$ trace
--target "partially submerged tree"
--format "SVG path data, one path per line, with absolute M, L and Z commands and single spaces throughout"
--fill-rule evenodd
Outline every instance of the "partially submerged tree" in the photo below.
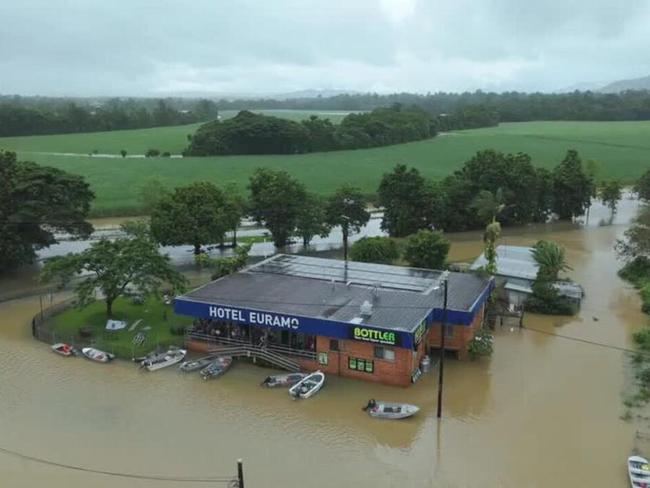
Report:
M 156 294 L 162 286 L 169 286 L 176 292 L 182 291 L 186 284 L 185 278 L 171 267 L 169 257 L 159 253 L 157 244 L 142 225 L 131 224 L 123 228 L 128 235 L 113 240 L 103 239 L 92 243 L 89 248 L 79 253 L 53 258 L 45 262 L 40 278 L 46 282 L 56 282 L 62 286 L 68 283 L 74 277 L 79 276 L 81 281 L 74 287 L 81 307 L 87 306 L 95 300 L 96 289 L 100 291 L 106 306 L 106 316 L 112 316 L 114 301 L 125 293 L 129 287 L 134 287 L 140 293 L 146 295 Z
M 259 224 L 265 225 L 272 234 L 274 243 L 278 248 L 287 244 L 290 236 L 294 233 L 302 206 L 306 197 L 306 190 L 302 184 L 283 171 L 276 171 L 264 168 L 258 168 L 250 178 L 249 186 L 251 193 L 250 210 L 252 215 Z
M 496 244 L 501 232 L 501 228 L 500 223 L 494 220 L 486 226 L 483 238 L 485 246 L 484 253 L 487 263 L 485 267 L 485 272 L 494 277 L 497 273 L 497 259 Z
M 527 309 L 534 312 L 549 314 L 557 314 L 566 315 L 574 313 L 573 307 L 565 298 L 560 296 L 554 285 L 558 281 L 560 272 L 571 269 L 566 261 L 564 249 L 555 242 L 540 240 L 535 245 L 533 249 L 533 256 L 539 267 L 536 279 L 532 285 L 533 295 L 527 299 L 526 305 Z
M 324 201 L 317 195 L 308 193 L 299 211 L 296 226 L 296 235 L 300 237 L 303 242 L 303 246 L 307 247 L 314 236 L 326 237 L 330 233 L 330 228 L 325 221 L 326 219 Z
M 496 192 L 493 193 L 487 190 L 482 190 L 474 199 L 471 206 L 476 212 L 479 218 L 484 222 L 494 222 L 499 214 L 505 207 L 503 192 L 500 187 Z
M 0 151 L 0 272 L 31 263 L 36 255 L 36 250 L 56 244 L 55 231 L 64 232 L 77 237 L 86 237 L 93 231 L 92 225 L 85 220 L 88 214 L 94 195 L 89 186 L 81 176 L 73 175 L 59 169 L 37 165 L 30 162 L 18 162 L 15 153 Z
M 326 222 L 333 227 L 340 226 L 343 239 L 344 259 L 347 260 L 348 252 L 348 240 L 351 233 L 359 232 L 361 228 L 369 221 L 370 215 L 366 208 L 366 203 L 365 198 L 358 188 L 347 185 L 343 185 L 328 199 L 325 211 L 326 215 Z
M 630 261 L 639 258 L 643 258 L 650 259 L 650 207 L 645 207 L 633 221 L 632 225 L 624 232 L 624 238 L 616 241 L 616 250 L 620 258 L 626 261 Z
M 639 179 L 634 186 L 634 190 L 637 194 L 640 199 L 645 201 L 650 202 L 650 169 L 648 169 Z
M 243 268 L 247 263 L 251 247 L 250 243 L 235 247 L 233 256 L 212 258 L 206 254 L 202 254 L 195 257 L 198 266 L 212 268 L 213 272 L 211 278 L 214 280 L 233 273 Z
M 151 213 L 151 232 L 155 239 L 162 245 L 180 245 L 189 244 L 194 247 L 194 254 L 199 254 L 203 245 L 222 242 L 225 233 L 228 227 L 225 210 L 225 198 L 222 191 L 213 184 L 206 182 L 201 182 L 182 187 L 177 187 L 172 194 L 166 196 L 156 203 Z
M 610 208 L 612 214 L 616 213 L 618 203 L 622 197 L 622 187 L 621 183 L 617 180 L 609 180 L 601 185 L 599 189 L 599 197 L 603 204 L 609 208 Z
M 247 203 L 245 197 L 241 195 L 238 187 L 234 184 L 230 184 L 226 186 L 224 193 L 224 220 L 228 230 L 232 231 L 233 235 L 232 242 L 232 246 L 236 248 L 237 246 L 237 231 L 242 219 L 246 214 L 247 208 Z
M 407 240 L 404 252 L 404 259 L 408 262 L 410 266 L 424 268 L 440 270 L 444 268 L 450 247 L 450 244 L 441 231 L 421 230 L 410 236 Z
M 538 265 L 538 278 L 545 281 L 554 282 L 559 279 L 559 273 L 571 269 L 566 260 L 564 248 L 552 241 L 539 240 L 533 248 L 533 257 Z
M 395 166 L 391 173 L 384 173 L 378 189 L 379 204 L 384 208 L 381 228 L 393 237 L 401 237 L 406 236 L 431 225 L 432 203 L 432 196 L 431 187 L 423 176 L 414 168 L 408 169 L 406 165 L 400 164 Z
M 582 161 L 576 150 L 568 150 L 564 159 L 558 166 L 553 169 L 553 211 L 557 214 L 560 219 L 569 219 L 583 215 L 590 206 L 591 202 L 591 198 L 595 196 L 596 190 L 596 186 L 593 179 L 586 171 L 583 167 Z

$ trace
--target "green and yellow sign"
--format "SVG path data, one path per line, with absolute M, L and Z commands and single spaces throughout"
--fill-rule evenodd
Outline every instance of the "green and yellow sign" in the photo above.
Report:
M 354 327 L 352 330 L 352 339 L 375 343 L 393 346 L 398 346 L 398 337 L 395 332 L 386 331 L 364 327 Z

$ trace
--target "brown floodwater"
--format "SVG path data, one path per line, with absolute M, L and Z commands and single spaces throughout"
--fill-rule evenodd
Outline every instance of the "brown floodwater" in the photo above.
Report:
M 629 391 L 628 359 L 621 351 L 544 333 L 630 348 L 632 333 L 647 324 L 635 290 L 619 279 L 612 245 L 637 207 L 634 202 L 624 202 L 614 225 L 597 225 L 598 209 L 592 210 L 592 226 L 557 224 L 506 230 L 501 243 L 530 244 L 540 238 L 554 239 L 566 247 L 571 277 L 583 284 L 587 294 L 580 314 L 573 318 L 526 315 L 526 329 L 496 327 L 494 356 L 489 360 L 473 362 L 447 361 L 443 420 L 435 419 L 436 374 L 428 374 L 408 390 L 331 377 L 321 393 L 306 401 L 293 402 L 285 391 L 263 390 L 257 385 L 269 371 L 239 362 L 220 380 L 205 383 L 196 375 L 182 375 L 171 369 L 148 374 L 123 361 L 108 365 L 58 357 L 30 337 L 29 320 L 39 307 L 39 297 L 22 298 L 0 303 L 0 446 L 36 457 L 103 470 L 171 476 L 218 476 L 234 474 L 236 458 L 244 458 L 247 487 L 303 486 L 310 487 L 512 487 L 627 486 L 625 459 L 635 449 L 650 456 L 650 444 L 635 439 L 636 430 L 649 430 L 647 421 L 637 415 L 629 422 L 621 420 L 623 395 Z M 122 479 L 41 465 L 0 453 L 1 486 L 64 488 L 222 486 Z M 423 407 L 419 417 L 398 422 L 372 420 L 359 409 L 370 397 L 415 403 Z M 479 233 L 452 234 L 452 260 L 470 260 L 483 248 Z

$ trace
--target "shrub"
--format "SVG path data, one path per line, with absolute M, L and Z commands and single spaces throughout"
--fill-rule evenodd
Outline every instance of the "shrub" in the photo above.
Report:
M 469 355 L 472 360 L 482 357 L 490 356 L 493 352 L 493 337 L 488 329 L 482 327 L 477 331 L 475 336 L 469 345 L 468 350 Z
M 169 330 L 172 335 L 177 336 L 182 336 L 185 334 L 186 330 L 186 326 L 171 326 Z
M 364 237 L 355 242 L 352 246 L 350 252 L 350 256 L 353 261 L 358 261 L 371 263 L 390 264 L 399 258 L 399 251 L 394 240 L 387 237 Z
M 641 287 L 641 283 L 645 283 L 646 281 L 650 281 L 650 259 L 643 256 L 638 256 L 627 263 L 624 267 L 620 269 L 618 273 L 621 278 L 634 284 Z
M 162 153 L 161 156 L 164 157 L 168 158 L 171 157 L 171 153 L 168 151 L 166 151 Z
M 160 151 L 157 149 L 148 149 L 145 154 L 145 157 L 149 158 L 150 157 L 156 157 L 160 155 Z
M 633 334 L 633 339 L 636 344 L 642 351 L 646 352 L 650 352 L 650 328 L 645 328 Z
M 440 231 L 421 230 L 416 233 L 408 237 L 406 244 L 404 255 L 405 260 L 412 266 L 416 267 L 432 269 L 441 269 L 444 267 L 450 247 L 450 243 Z

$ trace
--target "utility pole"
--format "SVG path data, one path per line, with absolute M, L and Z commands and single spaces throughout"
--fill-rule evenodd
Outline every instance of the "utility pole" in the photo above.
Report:
M 243 464 L 243 459 L 238 459 L 237 461 L 238 481 L 238 488 L 244 488 Z
M 437 404 L 437 418 L 440 419 L 442 414 L 442 404 L 443 382 L 443 373 L 445 354 L 445 340 L 446 332 L 445 327 L 447 319 L 448 288 L 448 279 L 446 275 L 444 275 L 443 282 L 444 291 L 443 308 L 443 314 L 441 322 L 440 358 L 439 365 L 438 393 Z

